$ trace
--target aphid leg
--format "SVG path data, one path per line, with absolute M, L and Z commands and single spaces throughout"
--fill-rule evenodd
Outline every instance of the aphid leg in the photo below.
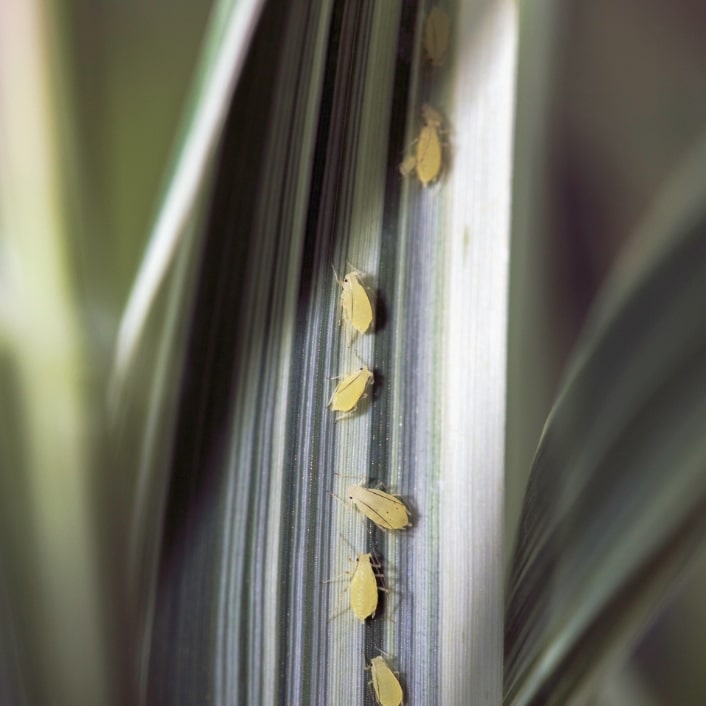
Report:
M 372 703 L 377 704 L 379 703 L 375 694 L 373 683 L 373 679 L 370 679 L 367 683 L 368 688 L 370 693 Z M 366 671 L 372 669 L 369 665 L 365 667 Z
M 349 586 L 346 586 L 341 592 L 334 608 L 334 612 L 328 619 L 329 623 L 347 611 L 345 607 L 341 608 L 340 606 L 342 601 L 343 601 L 348 590 Z M 344 581 L 350 581 L 353 572 L 347 571 L 340 575 L 331 579 L 325 580 L 321 583 L 325 584 L 336 583 Z M 349 557 L 348 562 L 352 561 Z
M 357 406 L 355 407 L 349 411 L 341 414 L 336 417 L 334 421 L 337 422 L 355 415 L 355 414 L 357 410 Z
M 348 347 L 350 348 L 355 340 L 358 332 L 354 329 L 352 325 L 348 327 L 349 329 L 349 336 Z
M 406 177 L 413 173 L 416 168 L 417 162 L 415 155 L 408 155 L 402 162 L 399 166 L 399 171 L 402 176 Z
M 343 283 L 338 277 L 338 275 L 334 265 L 331 263 L 332 268 L 334 273 L 335 280 L 340 287 L 343 287 Z
M 358 360 L 361 366 L 361 370 L 362 370 L 362 366 L 367 366 L 358 354 L 356 350 L 353 350 L 352 352 L 353 354 Z
M 344 601 L 345 595 L 347 588 L 342 591 L 340 596 L 334 609 L 335 612 L 328 618 L 328 622 L 330 622 L 344 614 L 347 610 L 346 606 L 340 607 L 340 604 Z
M 355 554 L 356 553 L 356 549 L 353 545 L 345 536 L 342 532 L 339 532 L 339 536 L 350 548 L 354 553 Z M 348 561 L 351 561 L 350 557 L 349 557 Z
M 352 572 L 346 571 L 341 574 L 333 578 L 322 581 L 322 584 L 338 583 L 346 580 L 350 580 Z M 348 560 L 351 561 L 350 557 Z
M 388 590 L 384 582 L 384 575 L 381 570 L 382 566 L 381 562 L 377 558 L 376 553 L 371 553 L 371 565 L 374 571 L 376 578 L 380 579 L 382 585 L 379 586 L 380 590 L 387 592 Z M 372 552 L 376 552 L 375 548 Z
M 397 610 L 398 603 L 395 600 L 394 609 L 391 599 L 392 596 L 398 596 L 399 593 L 386 585 L 385 576 L 382 570 L 382 563 L 378 560 L 377 550 L 373 548 L 370 561 L 377 584 L 377 590 L 385 594 L 384 603 L 379 604 L 379 610 L 385 613 L 385 619 L 392 623 L 394 622 L 393 615 Z
M 350 572 L 345 572 L 342 575 L 329 579 L 324 580 L 320 583 L 324 584 L 339 583 L 346 580 L 350 576 Z
M 330 406 L 335 396 L 336 392 L 334 389 L 327 403 L 326 404 L 327 407 Z
M 346 261 L 346 263 L 348 267 L 350 272 L 356 275 L 361 279 L 365 277 L 364 273 L 363 272 L 359 270 L 348 261 Z

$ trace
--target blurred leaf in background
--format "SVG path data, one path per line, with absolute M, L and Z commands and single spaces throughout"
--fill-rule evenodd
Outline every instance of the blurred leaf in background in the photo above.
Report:
M 706 113 L 706 98 L 701 79 L 706 59 L 700 37 L 705 23 L 699 4 L 652 2 L 637 7 L 630 3 L 572 3 L 536 2 L 522 6 L 512 249 L 508 424 L 507 541 L 513 544 L 522 501 L 527 522 L 539 512 L 555 530 L 552 569 L 541 578 L 542 591 L 533 593 L 517 572 L 527 573 L 550 540 L 526 541 L 514 561 L 511 637 L 507 646 L 515 654 L 506 664 L 506 689 L 517 675 L 518 653 L 536 639 L 548 638 L 542 656 L 558 660 L 554 669 L 524 660 L 522 669 L 536 677 L 534 685 L 575 679 L 576 694 L 588 686 L 562 659 L 582 658 L 595 668 L 616 661 L 615 646 L 633 642 L 660 603 L 652 592 L 664 558 L 679 559 L 679 542 L 665 554 L 656 538 L 662 531 L 676 540 L 678 520 L 689 517 L 686 506 L 660 515 L 658 506 L 675 492 L 699 441 L 673 452 L 651 504 L 649 465 L 629 460 L 655 443 L 661 452 L 669 448 L 670 426 L 687 428 L 694 414 L 685 395 L 682 412 L 646 399 L 661 378 L 666 389 L 678 390 L 680 375 L 661 358 L 679 320 L 696 336 L 704 321 L 697 293 L 691 310 L 680 308 L 679 292 L 689 288 L 689 269 L 701 256 L 697 247 L 671 275 L 675 279 L 655 301 L 637 283 L 650 267 L 657 271 L 653 241 L 662 241 L 663 266 L 676 255 L 681 238 L 697 238 L 702 178 L 699 165 Z M 687 669 L 692 660 L 656 641 L 669 629 L 656 627 L 636 653 L 637 660 L 610 681 L 600 703 L 702 703 L 700 670 Z M 635 389 L 643 398 L 621 422 L 617 402 L 629 410 L 631 393 L 614 384 L 615 404 L 588 417 L 576 438 L 566 437 L 567 420 L 585 413 L 610 391 L 611 369 L 622 369 L 622 383 L 655 364 L 660 373 L 644 377 Z M 625 619 L 633 610 L 642 617 L 624 631 L 614 616 L 612 629 L 598 628 L 611 601 L 598 596 L 626 582 L 640 556 L 652 556 L 651 570 L 621 600 Z M 598 481 L 611 466 L 607 456 L 590 470 L 567 460 L 556 468 L 556 453 L 603 454 L 594 435 L 606 418 L 624 455 L 611 480 Z M 656 334 L 655 344 L 640 343 L 640 327 L 632 324 L 599 335 L 597 320 L 605 321 L 606 312 L 620 310 L 632 295 L 635 312 L 649 311 Z M 571 583 L 583 570 L 588 577 L 565 616 L 592 614 L 591 632 L 552 634 Z M 525 500 L 524 478 L 556 390 L 563 406 L 552 410 L 535 463 L 533 489 Z M 596 533 L 592 542 L 596 555 L 581 556 L 578 536 L 591 537 L 590 524 L 611 536 L 611 551 L 604 551 Z M 617 530 L 637 498 L 642 499 L 641 514 L 653 519 L 650 530 L 639 530 L 639 517 Z M 692 616 L 694 630 L 680 633 L 696 655 L 701 612 Z M 587 370 L 593 370 L 593 389 L 569 404 Z M 624 349 L 599 359 L 597 352 L 612 336 Z M 569 512 L 562 488 L 585 487 Z M 692 501 L 698 497 L 703 468 L 692 477 Z M 550 694 L 560 704 L 569 697 L 556 687 Z M 589 327 L 575 339 L 596 299 Z M 687 359 L 694 341 L 684 340 L 680 355 Z M 694 373 L 690 394 L 703 396 Z M 546 611 L 538 621 L 531 610 L 543 603 Z M 564 384 L 558 386 L 567 357 L 571 360 Z M 517 632 L 519 617 L 528 640 L 524 645 Z M 696 537 L 689 568 L 698 566 Z M 535 691 L 536 703 L 547 703 L 548 693 Z M 507 703 L 527 703 L 514 690 Z M 622 549 L 627 553 L 619 569 L 613 560 Z M 658 433 L 649 430 L 659 414 L 663 418 Z M 643 672 L 640 661 L 651 654 L 650 670 Z M 519 594 L 529 600 L 520 612 Z

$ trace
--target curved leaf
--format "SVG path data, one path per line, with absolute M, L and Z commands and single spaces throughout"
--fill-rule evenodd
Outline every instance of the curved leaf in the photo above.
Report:
M 592 681 L 634 638 L 695 555 L 703 550 L 706 530 L 706 439 L 702 429 L 706 403 L 706 320 L 702 314 L 706 293 L 706 217 L 702 185 L 706 170 L 706 146 L 704 142 L 667 188 L 600 298 L 580 340 L 561 393 L 546 424 L 532 468 L 512 570 L 506 628 L 505 704 L 566 703 L 590 691 Z

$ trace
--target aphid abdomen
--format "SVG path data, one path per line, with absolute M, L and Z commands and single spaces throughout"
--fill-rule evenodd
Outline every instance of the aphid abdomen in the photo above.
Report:
M 372 658 L 370 666 L 372 676 L 371 680 L 377 701 L 382 706 L 400 706 L 404 698 L 404 695 L 398 679 L 381 656 Z
M 369 617 L 374 617 L 378 603 L 378 590 L 377 581 L 371 560 L 371 554 L 359 554 L 356 560 L 357 564 L 350 583 L 350 606 L 357 619 L 363 622 Z

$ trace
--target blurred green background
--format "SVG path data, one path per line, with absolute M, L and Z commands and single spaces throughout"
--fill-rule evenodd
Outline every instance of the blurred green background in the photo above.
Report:
M 114 313 L 119 314 L 132 284 L 172 168 L 175 149 L 184 121 L 211 3 L 183 0 L 143 3 L 130 0 L 125 2 L 77 0 L 63 4 L 60 30 L 66 46 L 69 72 L 75 99 L 69 107 L 75 117 L 78 142 L 77 150 L 85 188 L 89 194 L 87 232 L 100 235 L 85 238 L 86 275 L 99 273 L 97 288 L 104 288 L 107 302 Z

